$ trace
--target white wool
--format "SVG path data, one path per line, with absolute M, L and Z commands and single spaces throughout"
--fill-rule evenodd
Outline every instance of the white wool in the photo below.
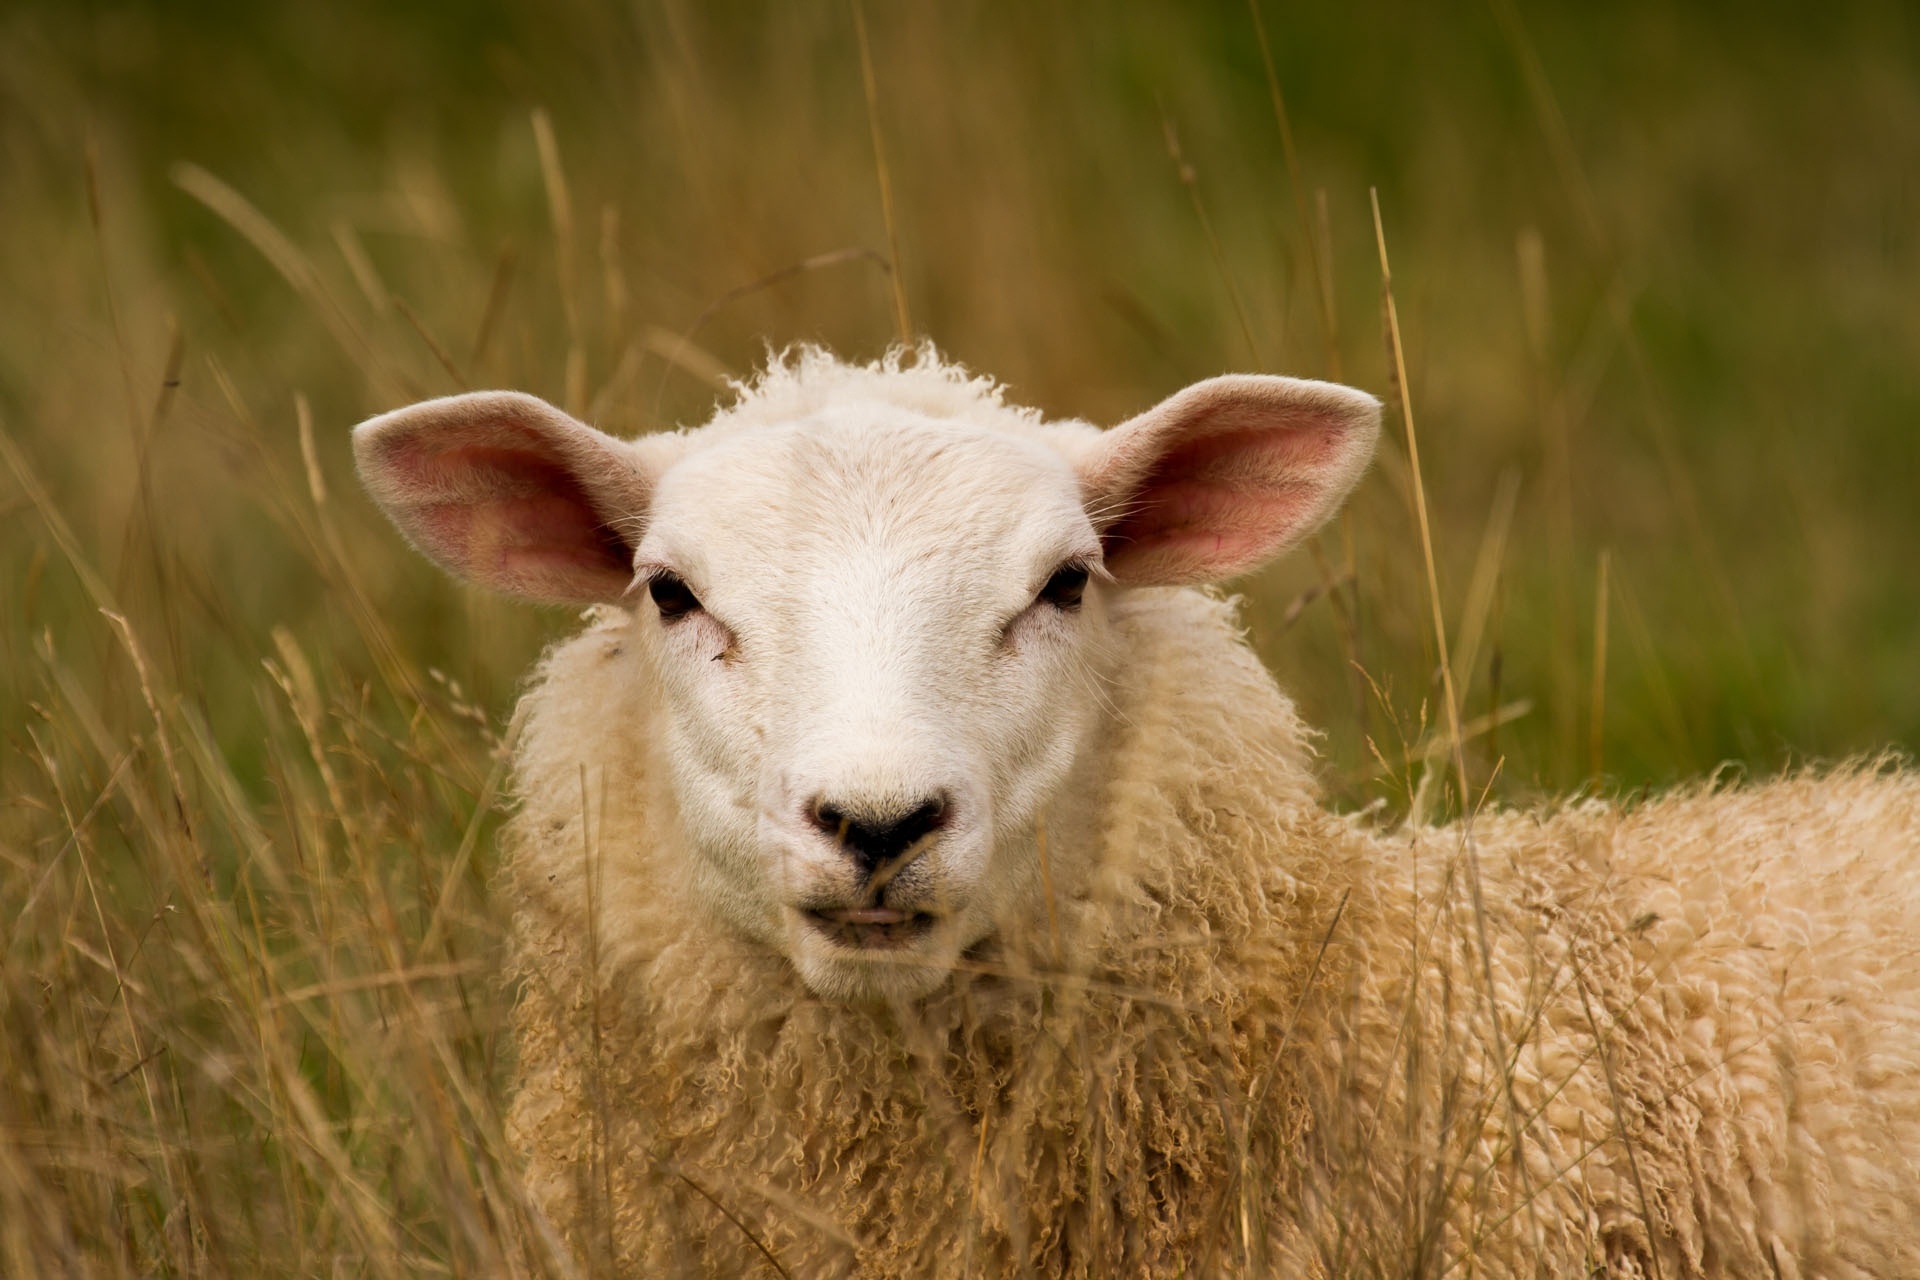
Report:
M 705 429 L 627 446 L 498 393 L 388 414 L 357 441 L 370 485 L 424 551 L 477 580 L 548 599 L 611 598 L 630 570 L 653 579 L 547 655 L 528 694 L 504 891 L 514 905 L 518 1059 L 512 1123 L 533 1193 L 583 1258 L 636 1275 L 924 1275 L 1396 1274 L 1889 1277 L 1920 1271 L 1920 779 L 1879 762 L 1740 788 L 1699 787 L 1629 808 L 1591 801 L 1546 814 L 1483 812 L 1468 826 L 1379 833 L 1320 806 L 1305 727 L 1244 643 L 1231 604 L 1182 584 L 1234 573 L 1302 537 L 1357 479 L 1376 426 L 1371 400 L 1343 389 L 1285 379 L 1215 379 L 1106 434 L 1004 405 L 998 388 L 922 350 L 860 367 L 807 348 L 779 358 Z M 938 923 L 901 941 L 892 912 Z M 922 822 L 896 867 L 895 825 Z
M 702 430 L 708 433 L 792 421 L 853 402 L 876 400 L 935 419 L 952 417 L 991 423 L 1003 431 L 1032 432 L 1043 424 L 1041 415 L 1033 409 L 1007 405 L 1000 384 L 943 359 L 929 342 L 910 348 L 896 348 L 874 364 L 844 363 L 820 347 L 803 345 L 770 355 L 767 365 L 749 380 L 729 382 L 736 400 L 720 409 Z

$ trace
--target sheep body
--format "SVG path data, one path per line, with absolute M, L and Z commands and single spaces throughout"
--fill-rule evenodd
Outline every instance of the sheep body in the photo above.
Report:
M 1476 913 L 1459 828 L 1428 829 L 1375 842 L 1378 916 L 1365 925 L 1367 956 L 1340 1011 L 1336 1078 L 1317 1083 L 1321 1113 L 1341 1119 L 1322 1139 L 1355 1184 L 1341 1189 L 1384 1220 L 1444 1222 L 1438 1254 L 1454 1262 L 1471 1252 L 1480 1274 L 1899 1277 L 1920 1271 L 1920 1086 L 1920 969 L 1911 946 L 1916 911 L 1911 868 L 1920 844 L 1920 781 L 1872 763 L 1735 788 L 1696 787 L 1627 809 L 1591 800 L 1546 817 L 1504 811 L 1480 815 L 1471 828 L 1483 893 Z M 1447 1194 L 1410 1206 L 1395 1188 L 1362 1185 L 1411 1167 L 1454 1180 Z M 1361 1137 L 1396 1129 L 1410 1138 L 1370 1151 Z M 1406 1071 L 1408 1036 L 1418 1039 L 1425 1070 Z M 1484 996 L 1491 989 L 1502 1027 L 1494 1034 Z
M 550 655 L 530 699 L 507 891 L 517 906 L 519 1086 L 512 1119 L 536 1190 L 583 1251 L 609 1251 L 631 1274 L 748 1274 L 767 1249 L 793 1275 L 1232 1274 L 1290 1261 L 1306 1273 L 1436 1274 L 1471 1253 L 1477 1274 L 1898 1276 L 1919 1273 L 1920 985 L 1908 860 L 1920 844 L 1920 787 L 1910 775 L 1868 767 L 1674 795 L 1629 810 L 1591 801 L 1546 817 L 1490 812 L 1473 824 L 1489 958 L 1483 967 L 1457 828 L 1378 836 L 1317 806 L 1306 730 L 1239 638 L 1229 606 L 1188 589 L 1137 593 L 1120 625 L 1130 652 L 1114 695 L 1117 735 L 1087 770 L 1104 795 L 1096 840 L 1055 839 L 1057 925 L 977 956 L 950 988 L 909 1010 L 847 1006 L 810 997 L 781 957 L 724 938 L 675 887 L 678 838 L 649 758 L 645 686 L 611 677 L 645 639 L 614 614 Z M 1490 974 L 1513 1071 L 1498 1070 L 1484 996 Z M 591 866 L 598 925 L 583 930 Z M 1518 1115 L 1522 1174 L 1509 1151 Z
M 545 600 L 602 601 L 585 633 L 550 650 L 526 696 L 502 882 L 514 909 L 516 1080 L 509 1122 L 533 1195 L 584 1260 L 623 1275 L 809 1276 L 1534 1275 L 1881 1277 L 1920 1275 L 1920 895 L 1920 779 L 1878 761 L 1751 786 L 1703 786 L 1630 807 L 1587 800 L 1543 814 L 1485 811 L 1465 825 L 1377 831 L 1320 803 L 1308 730 L 1241 638 L 1231 602 L 1185 585 L 1239 574 L 1305 535 L 1353 484 L 1372 446 L 1378 406 L 1348 389 L 1272 377 L 1212 379 L 1106 434 L 1003 405 L 997 389 L 928 353 L 853 367 L 814 351 L 780 362 L 699 434 L 616 442 L 529 398 L 496 392 L 427 403 L 362 425 L 355 446 L 370 489 L 423 551 L 471 579 Z M 878 817 L 850 853 L 847 796 L 929 818 L 933 853 L 887 854 Z M 889 931 L 909 918 L 934 922 L 906 943 Z M 831 944 L 822 921 L 865 939 Z M 660 617 L 627 584 L 638 570 Z

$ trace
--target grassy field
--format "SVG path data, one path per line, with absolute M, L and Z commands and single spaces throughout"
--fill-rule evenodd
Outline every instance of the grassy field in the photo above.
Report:
M 504 726 L 519 673 L 572 620 L 471 595 L 408 553 L 357 491 L 345 433 L 369 413 L 468 386 L 530 389 L 621 433 L 696 422 L 769 345 L 815 340 L 856 356 L 923 335 L 1049 412 L 1114 422 L 1191 380 L 1234 368 L 1341 378 L 1389 399 L 1389 442 L 1348 517 L 1296 558 L 1244 584 L 1253 639 L 1325 737 L 1326 782 L 1339 804 L 1438 814 L 1456 808 L 1435 743 L 1445 717 L 1405 432 L 1411 403 L 1474 786 L 1515 802 L 1920 744 L 1920 183 L 1920 31 L 1898 5 L 1423 6 L 868 4 L 862 32 L 846 3 L 390 6 L 17 2 L 0 11 L 0 1206 L 0 1274 L 17 1275 L 544 1273 L 551 1250 L 518 1199 L 498 1137 L 500 915 L 485 895 Z M 1383 247 L 1406 351 L 1403 387 L 1382 338 Z

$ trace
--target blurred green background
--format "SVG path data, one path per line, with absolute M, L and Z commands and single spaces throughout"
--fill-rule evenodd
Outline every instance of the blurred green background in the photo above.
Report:
M 1054 414 L 1117 422 L 1192 380 L 1233 369 L 1342 378 L 1389 400 L 1387 439 L 1348 513 L 1305 550 L 1243 583 L 1251 637 L 1324 736 L 1326 782 L 1336 803 L 1422 817 L 1458 811 L 1405 427 L 1411 401 L 1472 790 L 1523 803 L 1585 789 L 1618 794 L 1709 773 L 1920 747 L 1920 31 L 1899 3 L 1344 4 L 832 3 L 97 3 L 7 0 L 0 23 L 0 1275 L 574 1275 L 520 1190 L 499 1116 L 510 995 L 498 980 L 503 907 L 487 896 L 507 713 L 533 655 L 576 620 L 467 592 L 411 553 L 358 492 L 346 434 L 364 416 L 459 387 L 518 386 L 622 433 L 696 422 L 773 347 L 805 340 L 871 359 L 907 328 Z M 1406 357 L 1403 387 L 1387 354 L 1376 193 Z
M 258 734 L 258 658 L 274 625 L 361 671 L 366 629 L 312 553 L 296 397 L 303 397 L 343 561 L 404 652 L 457 680 L 497 721 L 531 655 L 571 620 L 472 596 L 412 557 L 359 497 L 344 443 L 352 422 L 413 397 L 493 384 L 534 390 L 623 433 L 703 419 L 722 375 L 748 372 L 767 346 L 808 339 L 871 357 L 897 332 L 873 127 L 884 150 L 911 329 L 1050 412 L 1113 422 L 1190 380 L 1232 368 L 1339 377 L 1392 398 L 1369 189 L 1383 212 L 1448 616 L 1467 715 L 1501 722 L 1475 741 L 1474 771 L 1510 796 L 1672 781 L 1735 759 L 1756 768 L 1919 742 L 1920 481 L 1920 33 L 1902 5 L 1263 3 L 1272 84 L 1247 4 L 868 4 L 871 108 L 849 4 L 102 4 L 16 0 L 0 14 L 0 406 L 4 427 L 163 672 L 242 762 Z M 1441 719 L 1425 584 L 1396 413 L 1384 461 L 1319 548 L 1248 582 L 1254 639 L 1327 737 L 1329 777 L 1343 800 L 1405 799 L 1404 746 Z M 0 723 L 16 723 L 32 693 L 34 636 L 93 658 L 104 683 L 124 660 L 19 480 L 0 470 L 0 608 L 8 619 Z M 1400 777 L 1382 784 L 1368 734 Z M 1605 556 L 1605 665 L 1596 670 Z

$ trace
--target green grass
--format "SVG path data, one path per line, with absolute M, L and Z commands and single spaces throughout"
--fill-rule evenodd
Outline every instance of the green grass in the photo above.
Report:
M 367 414 L 464 386 L 518 386 L 629 433 L 704 418 L 718 373 L 750 370 L 766 345 L 813 339 L 869 356 L 897 337 L 893 266 L 914 329 L 1050 412 L 1114 422 L 1192 379 L 1233 368 L 1341 377 L 1393 399 L 1369 191 L 1380 197 L 1463 718 L 1499 724 L 1471 740 L 1469 779 L 1519 803 L 1581 786 L 1621 791 L 1705 773 L 1920 744 L 1920 433 L 1920 34 L 1895 4 L 1801 14 L 1795 6 L 1270 6 L 1263 12 L 1296 155 L 1289 164 L 1252 19 L 1244 6 L 868 5 L 875 92 L 870 116 L 850 9 L 834 2 L 711 11 L 701 5 L 109 6 L 29 1 L 0 11 L 0 1185 L 0 1270 L 11 1276 L 542 1270 L 546 1248 L 515 1196 L 496 1134 L 503 995 L 492 980 L 500 917 L 485 895 L 497 743 L 520 672 L 571 620 L 468 594 L 407 553 L 356 490 L 345 431 Z M 1245 584 L 1253 639 L 1325 737 L 1327 784 L 1340 804 L 1408 808 L 1445 715 L 1399 413 L 1379 464 L 1344 520 L 1305 553 Z M 872 139 L 877 120 L 895 211 L 884 221 Z M 1604 556 L 1607 664 L 1595 672 Z

